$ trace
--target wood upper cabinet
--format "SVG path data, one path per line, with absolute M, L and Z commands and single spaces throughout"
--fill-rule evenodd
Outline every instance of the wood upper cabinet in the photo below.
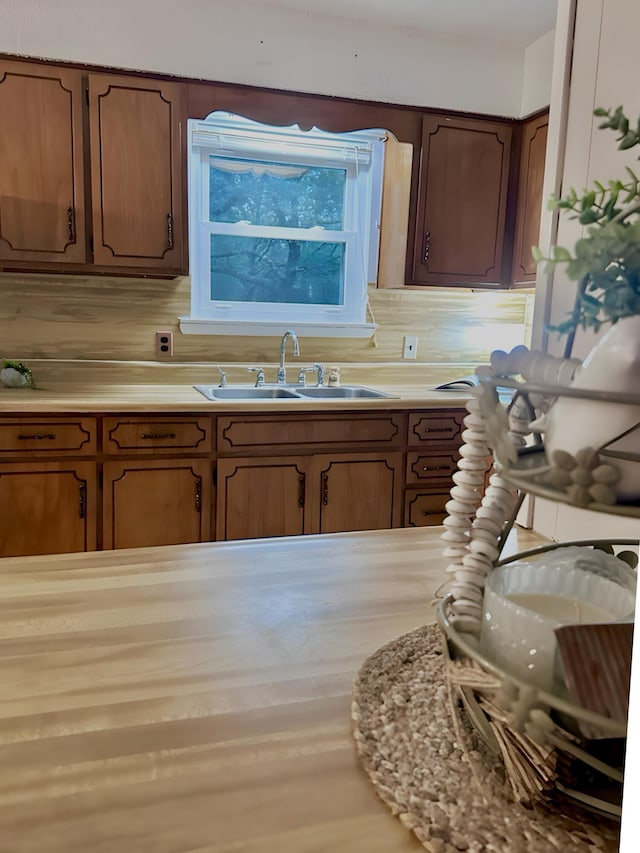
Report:
M 105 462 L 103 472 L 103 548 L 108 549 L 191 543 L 208 540 L 210 531 L 211 483 L 211 465 L 207 459 L 182 459 Z
M 413 256 L 412 282 L 418 284 L 458 285 L 501 284 L 511 276 L 503 260 L 511 153 L 512 131 L 510 123 L 458 118 L 441 115 L 424 115 L 423 120 L 421 154 Z
M 78 70 L 47 65 L 0 60 L 0 260 L 23 262 L 85 263 L 86 258 L 83 155 L 82 97 L 82 77 Z
M 144 268 L 165 272 L 184 272 L 183 220 L 182 216 L 183 190 L 181 146 L 181 127 L 183 113 L 181 84 L 156 80 L 108 75 L 89 75 L 89 108 L 93 225 L 93 256 L 95 265 Z
M 545 201 L 543 197 L 543 183 L 547 142 L 548 120 L 548 111 L 523 124 L 516 213 L 512 280 L 514 284 L 529 284 L 536 281 L 537 266 L 533 259 L 531 247 L 539 244 L 541 214 Z
M 0 504 L 4 509 L 1 525 L 0 557 L 73 552 L 93 550 L 96 546 L 96 516 L 97 482 L 95 463 L 70 460 L 66 462 L 39 462 L 0 463 Z

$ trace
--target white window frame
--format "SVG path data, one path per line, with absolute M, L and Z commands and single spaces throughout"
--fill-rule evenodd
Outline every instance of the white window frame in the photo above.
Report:
M 377 326 L 366 321 L 368 282 L 375 282 L 377 275 L 378 242 L 385 132 L 379 129 L 340 135 L 314 129 L 303 132 L 297 125 L 285 128 L 272 127 L 226 113 L 213 113 L 203 121 L 188 120 L 188 165 L 191 316 L 179 318 L 181 331 L 185 333 L 266 335 L 279 334 L 293 325 L 307 334 L 328 337 L 370 337 Z M 305 229 L 213 223 L 209 219 L 209 157 L 217 154 L 249 159 L 260 158 L 282 164 L 334 166 L 346 171 L 345 231 L 328 231 L 318 228 Z M 272 238 L 299 239 L 324 242 L 341 242 L 345 244 L 343 298 L 341 305 L 308 305 L 288 303 L 251 303 L 210 300 L 210 235 L 216 233 Z

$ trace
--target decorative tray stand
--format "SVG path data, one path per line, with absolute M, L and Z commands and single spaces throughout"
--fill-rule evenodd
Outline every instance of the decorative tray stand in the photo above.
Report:
M 490 751 L 501 758 L 515 800 L 529 807 L 557 807 L 568 800 L 605 817 L 620 818 L 627 714 L 613 716 L 578 702 L 564 689 L 544 689 L 489 656 L 480 641 L 486 581 L 494 570 L 567 546 L 590 547 L 613 554 L 635 569 L 639 543 L 635 540 L 573 542 L 539 548 L 501 560 L 501 552 L 526 493 L 601 512 L 640 518 L 640 499 L 619 498 L 618 485 L 628 480 L 640 485 L 640 396 L 583 390 L 568 384 L 581 371 L 578 359 L 552 357 L 517 347 L 510 353 L 492 353 L 491 367 L 477 369 L 481 384 L 468 403 L 461 453 L 444 524 L 445 556 L 450 559 L 448 589 L 438 604 L 438 619 L 445 636 L 447 679 L 456 707 L 471 720 Z M 557 448 L 558 425 L 552 423 L 564 405 L 574 439 L 579 441 L 580 422 L 589 417 L 613 423 L 616 434 L 594 447 Z M 486 460 L 492 451 L 495 465 L 485 490 Z M 543 432 L 547 428 L 556 449 L 545 448 Z M 622 428 L 616 413 L 625 414 Z M 503 405 L 506 390 L 511 402 Z

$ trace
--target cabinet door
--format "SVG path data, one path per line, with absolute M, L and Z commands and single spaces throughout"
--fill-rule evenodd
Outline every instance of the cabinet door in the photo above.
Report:
M 512 275 L 513 283 L 523 283 L 527 284 L 536 280 L 537 266 L 533 259 L 531 247 L 539 244 L 541 214 L 544 202 L 542 197 L 546 151 L 548 123 L 548 112 L 525 123 L 522 129 L 522 137 L 515 231 L 513 271 Z
M 89 101 L 93 228 L 93 258 L 96 265 L 132 267 L 171 272 L 183 272 L 183 194 L 181 152 L 182 84 L 107 75 L 90 75 L 89 80 Z
M 48 262 L 52 261 L 82 263 L 86 261 L 85 239 L 82 118 L 82 79 L 79 71 L 41 64 L 0 61 L 0 260 Z
M 316 457 L 320 480 L 319 511 L 319 532 L 323 533 L 390 528 L 400 525 L 400 497 L 402 485 L 402 453 L 384 454 L 363 454 L 328 457 L 324 456 Z
M 217 465 L 217 520 L 216 539 L 235 539 L 295 535 L 312 532 L 311 524 L 312 514 L 310 503 L 312 492 L 309 481 L 310 460 L 301 457 L 219 459 Z
M 501 284 L 504 276 L 503 255 L 512 132 L 509 123 L 504 123 L 431 115 L 423 117 L 422 143 L 413 263 L 413 279 L 415 283 L 436 284 Z
M 96 468 L 94 463 L 62 462 L 58 463 L 34 462 L 30 463 L 0 463 L 0 505 L 3 509 L 0 525 L 0 556 L 19 556 L 94 550 L 96 546 Z
M 208 540 L 210 530 L 211 482 L 210 462 L 200 459 L 169 460 L 106 462 L 104 467 L 103 512 L 103 548 L 108 549 L 190 543 Z

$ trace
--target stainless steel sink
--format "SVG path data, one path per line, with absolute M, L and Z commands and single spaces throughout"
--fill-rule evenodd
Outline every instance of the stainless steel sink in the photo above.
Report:
M 194 388 L 210 400 L 236 400 L 240 401 L 276 399 L 300 400 L 307 399 L 382 398 L 394 398 L 391 394 L 360 386 L 339 386 L 335 387 L 319 386 L 314 387 L 292 386 L 229 386 L 221 387 L 217 385 L 193 385 Z
M 255 387 L 251 386 L 225 387 L 220 387 L 216 385 L 195 385 L 194 388 L 210 400 L 253 400 L 276 399 L 284 398 L 287 399 L 299 399 L 299 395 L 294 391 L 280 387 Z
M 325 399 L 348 398 L 393 398 L 393 395 L 373 389 L 360 386 L 339 386 L 335 387 L 318 387 L 300 388 L 298 392 L 300 395 L 308 398 Z

